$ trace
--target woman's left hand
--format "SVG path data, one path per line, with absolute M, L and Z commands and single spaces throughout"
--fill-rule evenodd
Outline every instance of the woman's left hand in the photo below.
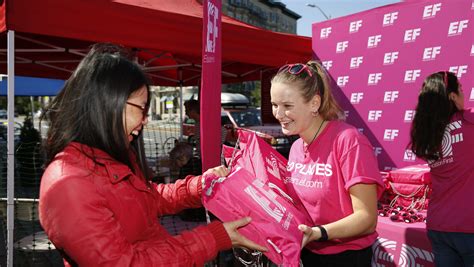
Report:
M 229 174 L 229 170 L 224 166 L 222 165 L 212 168 L 209 169 L 205 172 L 204 172 L 203 176 L 207 174 L 213 174 L 219 177 L 224 177 L 228 175 Z

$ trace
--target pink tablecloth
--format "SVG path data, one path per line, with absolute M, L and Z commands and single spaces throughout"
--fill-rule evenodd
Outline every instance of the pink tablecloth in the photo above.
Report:
M 372 266 L 383 266 L 387 267 L 394 266 L 417 266 L 434 267 L 434 262 L 433 255 L 431 251 L 431 246 L 426 233 L 426 227 L 425 223 L 415 223 L 393 222 L 388 217 L 379 217 L 378 220 L 377 231 L 379 235 L 377 242 L 373 246 L 373 253 Z

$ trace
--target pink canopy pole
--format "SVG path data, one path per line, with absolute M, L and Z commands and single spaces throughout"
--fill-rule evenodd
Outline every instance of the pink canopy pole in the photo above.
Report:
M 202 166 L 203 171 L 220 164 L 220 150 L 221 142 L 220 119 L 221 65 L 221 0 L 207 0 L 203 2 L 203 29 L 202 62 L 202 74 L 200 96 L 200 104 L 201 108 L 200 117 L 200 126 Z

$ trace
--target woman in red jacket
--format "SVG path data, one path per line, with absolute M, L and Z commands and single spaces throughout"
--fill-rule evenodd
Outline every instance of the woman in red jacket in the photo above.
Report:
M 201 176 L 189 176 L 172 184 L 155 184 L 145 179 L 146 165 L 140 149 L 139 140 L 144 125 L 148 122 L 147 115 L 150 100 L 148 80 L 138 65 L 129 60 L 119 47 L 103 44 L 94 46 L 67 81 L 63 89 L 52 102 L 44 118 L 49 122 L 49 131 L 44 145 L 47 167 L 41 181 L 39 210 L 41 223 L 50 239 L 62 254 L 67 266 L 199 266 L 214 258 L 218 251 L 229 249 L 232 245 L 265 250 L 239 234 L 237 229 L 249 223 L 249 218 L 224 223 L 216 222 L 171 237 L 159 223 L 159 216 L 177 213 L 183 209 L 201 206 Z M 227 174 L 223 167 L 208 170 L 222 176 Z

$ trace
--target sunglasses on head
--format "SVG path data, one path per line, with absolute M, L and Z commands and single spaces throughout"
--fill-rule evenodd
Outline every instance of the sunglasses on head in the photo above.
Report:
M 289 73 L 293 75 L 298 75 L 304 71 L 311 77 L 313 76 L 311 71 L 306 64 L 298 63 L 294 64 L 287 64 L 283 66 L 279 69 L 278 73 L 287 71 Z

